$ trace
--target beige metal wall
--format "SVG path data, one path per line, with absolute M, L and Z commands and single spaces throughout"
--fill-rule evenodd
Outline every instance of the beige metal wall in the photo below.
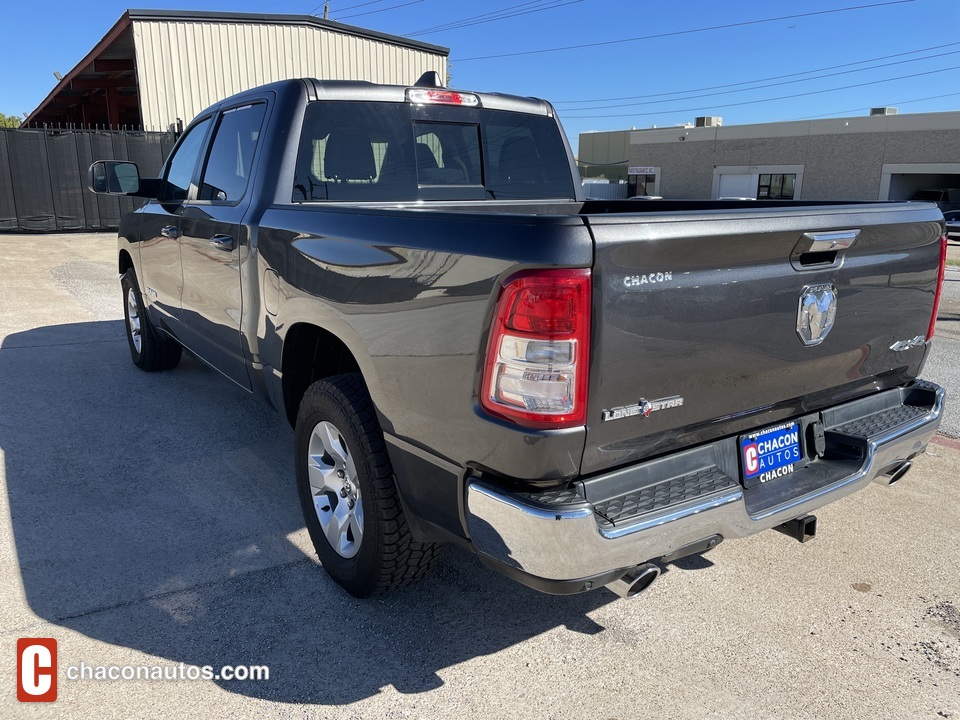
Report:
M 629 131 L 610 131 L 580 133 L 578 152 L 578 167 L 582 178 L 604 178 L 611 181 L 626 180 L 629 161 Z
M 204 108 L 232 94 L 270 82 L 297 77 L 361 80 L 390 84 L 412 85 L 425 71 L 434 70 L 446 78 L 446 56 L 320 28 L 290 24 L 146 21 L 134 20 L 133 26 L 143 125 L 146 130 L 164 130 L 178 118 L 187 123 Z

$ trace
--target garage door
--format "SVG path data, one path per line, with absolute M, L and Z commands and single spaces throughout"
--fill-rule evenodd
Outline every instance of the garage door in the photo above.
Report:
M 960 192 L 960 164 L 952 163 L 940 163 L 936 164 L 887 164 L 883 166 L 879 199 L 897 201 L 910 200 L 919 192 L 938 189 L 956 189 Z M 951 194 L 956 198 L 958 191 Z
M 719 180 L 718 198 L 734 198 L 739 197 L 756 198 L 757 184 L 757 176 L 752 174 L 721 174 Z

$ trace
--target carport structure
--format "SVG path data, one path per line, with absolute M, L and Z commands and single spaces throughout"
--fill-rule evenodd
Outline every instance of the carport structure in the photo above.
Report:
M 90 128 L 165 131 L 191 119 L 206 107 L 234 93 L 279 80 L 302 77 L 409 85 L 426 71 L 436 71 L 445 79 L 449 52 L 447 48 L 325 20 L 309 15 L 259 14 L 174 10 L 128 10 L 94 47 L 58 84 L 26 120 L 23 127 Z
M 58 126 L 83 128 L 100 127 L 107 129 L 141 129 L 143 125 L 140 106 L 136 67 L 136 57 L 131 18 L 128 11 L 83 59 L 59 81 L 57 85 L 37 108 L 26 119 L 24 127 Z

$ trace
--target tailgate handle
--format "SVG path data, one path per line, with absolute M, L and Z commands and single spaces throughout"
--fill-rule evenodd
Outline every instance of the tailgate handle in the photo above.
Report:
M 859 229 L 851 230 L 837 231 L 814 233 L 805 233 L 803 238 L 810 241 L 809 246 L 802 252 L 810 252 L 814 253 L 825 252 L 832 252 L 846 250 L 854 243 L 861 231 Z
M 860 233 L 860 229 L 804 233 L 794 248 L 791 257 L 791 263 L 796 271 L 812 271 L 839 267 L 843 261 L 843 252 L 853 245 Z

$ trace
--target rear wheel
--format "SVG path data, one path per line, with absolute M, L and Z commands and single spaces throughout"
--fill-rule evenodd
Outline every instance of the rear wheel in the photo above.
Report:
M 136 366 L 145 371 L 155 371 L 173 369 L 179 364 L 182 351 L 180 344 L 154 327 L 145 311 L 135 271 L 130 267 L 121 279 L 121 286 L 123 291 L 127 338 L 132 360 Z
M 371 401 L 359 374 L 345 374 L 319 381 L 310 386 L 302 399 L 296 425 L 295 458 L 298 489 L 307 529 L 322 564 L 333 579 L 352 595 L 363 598 L 403 586 L 421 577 L 432 567 L 439 553 L 440 544 L 415 542 L 410 532 L 398 498 L 391 465 Z

